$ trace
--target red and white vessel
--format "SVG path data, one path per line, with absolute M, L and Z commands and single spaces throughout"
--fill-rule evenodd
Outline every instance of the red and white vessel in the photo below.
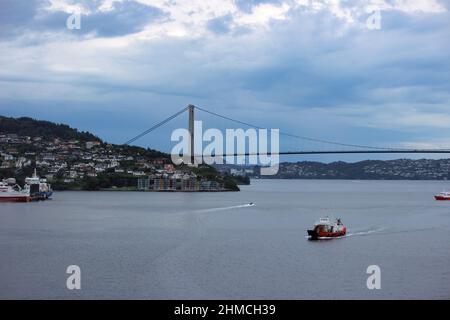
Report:
M 23 189 L 15 183 L 15 179 L 8 179 L 0 182 L 0 202 L 27 202 L 31 201 L 30 193 L 29 189 Z
M 442 191 L 444 192 L 440 192 L 440 193 L 435 195 L 435 200 L 450 200 L 450 192 L 446 191 Z
M 310 238 L 312 240 L 330 239 L 344 236 L 346 233 L 346 227 L 342 223 L 340 219 L 333 221 L 328 218 L 320 218 L 320 220 L 316 222 L 313 229 L 307 231 Z

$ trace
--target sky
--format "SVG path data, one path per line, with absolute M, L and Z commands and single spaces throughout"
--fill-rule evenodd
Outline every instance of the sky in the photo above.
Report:
M 409 148 L 450 148 L 450 0 L 266 0 L 182 0 L 0 0 L 0 116 L 26 116 L 63 123 L 91 132 L 110 142 L 122 143 L 188 105 L 193 104 L 217 113 L 268 128 L 277 128 L 284 132 L 321 139 L 373 146 Z M 135 143 L 168 152 L 174 144 L 170 140 L 171 130 L 187 126 L 187 113 Z M 284 150 L 336 150 L 336 146 L 283 137 L 280 148 Z M 384 159 L 414 156 L 328 155 L 324 156 L 292 157 L 284 160 L 354 161 L 364 159 Z M 204 127 L 222 129 L 243 127 L 197 111 L 196 118 L 204 121 Z M 67 20 L 74 14 L 80 17 L 80 28 L 67 28 Z

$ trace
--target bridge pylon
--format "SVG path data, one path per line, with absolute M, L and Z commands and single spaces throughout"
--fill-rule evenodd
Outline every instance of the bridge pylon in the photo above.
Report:
M 195 106 L 191 104 L 188 105 L 189 115 L 189 124 L 188 124 L 190 140 L 189 142 L 190 156 L 190 161 L 189 166 L 198 166 L 198 164 L 195 159 L 195 138 L 194 133 L 195 129 L 194 128 L 195 116 L 194 114 Z

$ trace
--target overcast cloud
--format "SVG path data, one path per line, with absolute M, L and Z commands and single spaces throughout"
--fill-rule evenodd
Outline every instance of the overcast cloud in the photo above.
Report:
M 370 1 L 348 0 L 280 0 L 276 1 L 188 0 L 107 0 L 85 1 L 55 0 L 0 0 L 0 114 L 12 116 L 24 115 L 66 123 L 84 130 L 89 130 L 112 142 L 122 142 L 190 103 L 250 122 L 302 135 L 354 143 L 389 146 L 450 147 L 450 18 L 448 1 L 432 0 Z M 185 119 L 181 119 L 169 128 L 160 130 L 155 136 L 141 140 L 140 144 L 169 151 L 169 131 L 184 124 Z M 375 9 L 380 9 L 381 30 L 367 29 L 366 21 Z M 81 30 L 67 30 L 65 20 L 73 13 L 81 13 Z M 281 145 L 287 149 L 328 147 L 286 140 Z M 208 126 L 231 126 L 204 116 Z

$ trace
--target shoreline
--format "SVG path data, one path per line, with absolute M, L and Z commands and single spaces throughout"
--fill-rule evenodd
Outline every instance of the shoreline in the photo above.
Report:
M 240 190 L 233 190 L 229 189 L 223 190 L 149 190 L 127 189 L 102 188 L 104 189 L 94 190 L 71 189 L 59 190 L 55 189 L 54 191 L 59 192 L 130 192 L 151 193 L 206 193 L 229 192 L 240 192 Z

